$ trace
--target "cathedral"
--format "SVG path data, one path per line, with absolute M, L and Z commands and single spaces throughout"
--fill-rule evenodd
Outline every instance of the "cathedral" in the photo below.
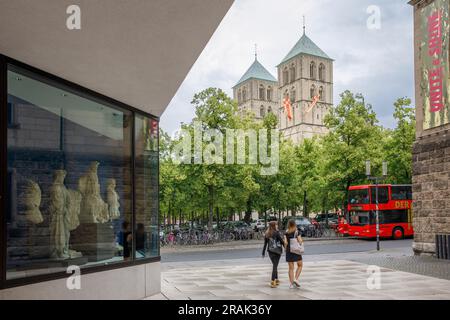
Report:
M 233 95 L 238 104 L 238 109 L 241 114 L 250 112 L 254 114 L 256 119 L 262 119 L 268 113 L 275 113 L 278 118 L 278 126 L 284 137 L 291 140 L 295 143 L 300 143 L 303 139 L 327 133 L 327 129 L 324 124 L 324 118 L 333 105 L 333 60 L 312 41 L 306 34 L 304 28 L 302 36 L 277 67 L 278 72 L 277 79 L 259 62 L 256 55 L 253 63 L 233 88 Z

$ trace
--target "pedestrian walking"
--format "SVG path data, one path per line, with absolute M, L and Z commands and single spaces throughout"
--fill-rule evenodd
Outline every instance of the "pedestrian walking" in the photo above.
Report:
M 302 254 L 304 252 L 303 241 L 300 234 L 299 234 L 295 220 L 289 220 L 288 224 L 288 228 L 286 233 L 284 237 L 284 243 L 286 250 L 286 261 L 288 262 L 289 270 L 288 274 L 289 274 L 290 285 L 289 288 L 300 288 L 299 278 L 303 267 Z M 297 268 L 294 275 L 295 262 L 297 264 Z
M 271 221 L 265 235 L 264 245 L 262 253 L 263 258 L 265 257 L 266 249 L 273 266 L 270 286 L 273 288 L 276 288 L 280 282 L 278 278 L 278 266 L 281 256 L 284 243 L 280 233 L 278 230 L 278 225 L 277 221 Z

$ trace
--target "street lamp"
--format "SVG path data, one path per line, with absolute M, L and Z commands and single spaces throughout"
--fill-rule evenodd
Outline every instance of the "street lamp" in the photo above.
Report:
M 379 207 L 378 192 L 378 188 L 379 182 L 385 179 L 387 175 L 387 162 L 383 160 L 382 167 L 382 176 L 380 177 L 375 177 L 371 176 L 371 164 L 370 160 L 366 160 L 366 175 L 369 180 L 371 180 L 375 181 L 376 188 L 376 200 L 375 198 L 376 206 L 376 231 L 377 247 L 377 251 L 381 250 L 380 249 L 380 234 L 379 215 Z

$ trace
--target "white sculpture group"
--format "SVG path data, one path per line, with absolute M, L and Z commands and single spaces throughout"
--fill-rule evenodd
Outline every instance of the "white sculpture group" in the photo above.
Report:
M 87 173 L 79 179 L 78 186 L 78 190 L 73 190 L 67 189 L 64 183 L 67 171 L 61 170 L 55 170 L 53 183 L 50 189 L 50 198 L 48 210 L 50 217 L 50 233 L 52 248 L 51 257 L 57 259 L 64 259 L 80 257 L 81 253 L 69 249 L 70 232 L 74 230 L 82 223 L 103 223 L 120 218 L 120 211 L 119 196 L 115 190 L 116 184 L 115 179 L 109 179 L 107 186 L 107 204 L 101 199 L 100 186 L 97 173 L 99 162 L 92 162 Z M 34 224 L 38 224 L 42 222 L 43 218 L 39 208 L 41 203 L 41 191 L 38 184 L 32 180 L 28 180 L 24 195 L 25 199 L 25 204 L 27 208 L 26 213 L 27 220 Z

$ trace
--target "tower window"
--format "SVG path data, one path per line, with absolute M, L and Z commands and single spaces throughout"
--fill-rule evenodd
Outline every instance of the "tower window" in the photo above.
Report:
M 321 86 L 319 89 L 319 98 L 322 102 L 323 101 L 325 100 L 323 87 Z
M 268 109 L 268 113 L 272 113 L 272 109 L 269 105 Z
M 293 82 L 295 81 L 296 77 L 296 69 L 294 64 L 292 64 L 290 70 L 290 81 Z
M 259 99 L 261 100 L 265 100 L 265 90 L 264 86 L 261 85 L 259 89 Z
M 288 84 L 289 80 L 289 75 L 287 67 L 285 67 L 283 71 L 283 83 L 284 85 Z
M 295 88 L 292 88 L 291 90 L 290 97 L 291 103 L 295 103 L 296 99 L 296 93 Z
M 270 87 L 268 87 L 267 92 L 267 99 L 268 101 L 272 101 L 272 88 Z
M 312 79 L 316 79 L 316 65 L 314 61 L 312 61 L 310 65 L 310 78 Z
M 312 85 L 310 91 L 310 98 L 312 99 L 314 98 L 316 94 L 315 95 L 316 89 L 314 85 Z
M 265 110 L 264 106 L 261 106 L 260 109 L 260 116 L 262 119 L 265 115 Z
M 322 62 L 319 67 L 319 80 L 321 81 L 325 81 L 325 66 Z

